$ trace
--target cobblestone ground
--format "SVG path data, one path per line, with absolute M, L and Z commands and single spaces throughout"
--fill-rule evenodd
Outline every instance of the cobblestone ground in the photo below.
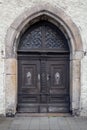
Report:
M 13 118 L 1 118 L 0 121 L 0 130 L 87 130 L 87 118 L 82 118 L 78 117 L 80 118 L 74 117 L 17 117 Z

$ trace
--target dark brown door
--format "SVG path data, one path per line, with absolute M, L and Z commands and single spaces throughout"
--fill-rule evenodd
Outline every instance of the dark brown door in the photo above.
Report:
M 53 112 L 69 112 L 69 51 L 70 53 L 68 43 L 66 38 L 61 30 L 51 23 L 46 21 L 42 21 L 34 24 L 29 27 L 21 36 L 19 41 L 18 50 L 18 112 L 34 112 L 38 113 L 38 112 L 42 113 Z
M 51 56 L 43 55 L 38 56 L 38 55 L 36 56 L 26 56 L 26 58 L 22 56 L 19 57 L 19 76 L 19 81 L 18 100 L 18 112 L 29 112 L 44 113 L 51 112 L 49 113 L 58 112 L 69 112 L 69 64 L 67 58 L 66 59 L 60 58 L 62 59 L 61 61 L 59 57 L 55 58 Z
M 18 87 L 19 85 L 18 92 L 18 111 L 21 112 L 38 112 L 38 107 L 40 100 L 39 93 L 40 95 L 40 87 L 39 78 L 40 74 L 39 76 L 40 72 L 40 63 L 38 59 L 31 59 L 31 60 L 20 58 L 19 61 L 19 67 L 18 65 L 19 70 L 19 74 L 18 79 L 19 77 L 18 81 L 19 81 Z
M 69 112 L 69 66 L 68 61 L 64 60 L 66 61 L 62 60 L 56 59 L 51 59 L 51 62 L 49 59 L 47 62 L 47 70 L 48 80 L 47 78 L 48 82 L 48 95 L 49 93 L 48 98 L 48 112 Z

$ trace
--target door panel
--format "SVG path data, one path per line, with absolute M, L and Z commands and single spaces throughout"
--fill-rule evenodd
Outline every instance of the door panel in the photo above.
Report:
M 69 79 L 69 70 L 68 61 L 60 61 L 57 59 L 54 60 L 56 61 L 52 60 L 47 62 L 47 65 L 48 69 L 47 67 L 49 78 L 48 82 L 49 92 L 49 100 L 48 105 L 49 103 L 48 108 L 48 112 L 69 112 L 69 81 L 68 83 Z
M 47 71 L 48 69 L 49 81 L 50 91 L 51 95 L 53 93 L 58 93 L 59 91 L 59 94 L 61 90 L 61 93 L 67 93 L 68 86 L 67 83 L 69 73 L 68 70 L 68 63 L 67 62 L 69 61 L 58 61 L 57 58 L 55 62 L 54 60 L 52 61 L 48 61 L 48 66 Z
M 40 64 L 39 60 L 19 60 L 19 77 L 18 75 L 19 79 L 19 83 L 18 98 L 18 111 L 21 112 L 38 112 L 38 106 L 40 98 L 39 96 L 40 90 L 38 76 L 40 72 L 38 71 L 40 71 L 39 67 L 40 69 Z

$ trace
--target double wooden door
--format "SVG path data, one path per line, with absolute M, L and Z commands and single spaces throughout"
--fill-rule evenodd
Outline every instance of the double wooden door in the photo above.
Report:
M 20 55 L 18 58 L 18 112 L 43 113 L 50 113 L 65 112 L 69 112 L 69 59 L 67 56 L 51 55 L 41 54 L 39 55 L 24 55 L 26 56 Z M 66 58 L 63 58 L 64 57 Z

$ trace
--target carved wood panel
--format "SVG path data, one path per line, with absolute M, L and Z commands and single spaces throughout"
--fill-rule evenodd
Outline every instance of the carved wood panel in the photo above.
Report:
M 35 107 L 34 103 L 37 104 L 38 104 L 40 99 L 39 93 L 40 93 L 39 83 L 37 82 L 39 82 L 38 79 L 38 74 L 40 73 L 39 70 L 40 66 L 40 62 L 37 60 L 31 60 L 19 59 L 19 63 L 18 68 L 19 66 L 18 81 L 18 87 L 19 85 L 18 90 L 18 111 L 21 112 L 38 112 L 38 106 L 36 105 Z M 28 105 L 31 104 L 30 106 Z
M 55 58 L 53 59 L 50 60 L 52 61 L 47 61 L 47 69 L 49 76 L 48 85 L 49 89 L 48 102 L 49 106 L 48 108 L 48 112 L 62 112 L 60 111 L 64 112 L 67 111 L 68 113 L 69 109 L 69 63 L 68 65 L 69 61 L 67 59 L 67 61 L 63 59 L 61 60 L 59 60 Z

